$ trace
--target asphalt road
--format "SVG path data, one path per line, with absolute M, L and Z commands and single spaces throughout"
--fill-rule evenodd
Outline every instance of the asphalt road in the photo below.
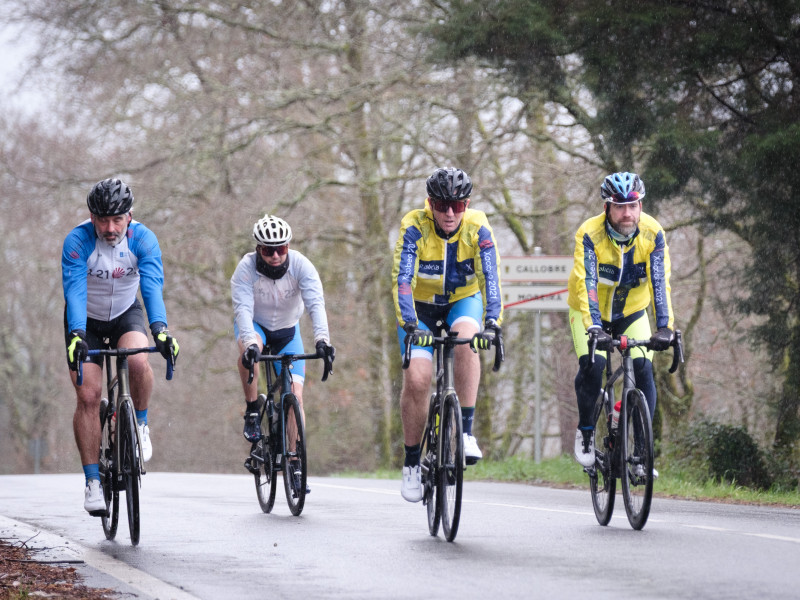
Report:
M 630 529 L 620 497 L 610 526 L 600 527 L 594 517 L 588 492 L 508 484 L 466 482 L 461 526 L 454 544 L 428 535 L 424 506 L 401 500 L 398 481 L 324 478 L 309 478 L 312 489 L 301 517 L 291 517 L 280 487 L 272 515 L 260 512 L 250 475 L 150 473 L 143 477 L 141 543 L 131 547 L 123 507 L 116 541 L 105 541 L 99 519 L 88 516 L 82 509 L 82 475 L 0 476 L 0 538 L 33 539 L 29 545 L 47 547 L 54 560 L 72 560 L 93 585 L 112 587 L 141 599 L 175 600 L 270 597 L 327 598 L 419 598 L 435 593 L 454 598 L 654 598 L 795 599 L 800 597 L 800 510 L 654 499 L 650 518 L 643 532 Z

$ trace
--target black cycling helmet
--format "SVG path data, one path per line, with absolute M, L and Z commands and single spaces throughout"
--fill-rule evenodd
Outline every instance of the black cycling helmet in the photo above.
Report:
M 433 199 L 451 202 L 468 199 L 472 191 L 472 183 L 470 178 L 467 173 L 460 169 L 449 167 L 447 168 L 439 168 L 427 179 L 426 186 L 428 196 Z
M 131 211 L 134 198 L 129 186 L 119 179 L 113 179 L 109 178 L 101 181 L 94 185 L 87 197 L 87 204 L 90 211 L 93 215 L 104 217 L 125 214 Z
M 601 196 L 607 204 L 609 202 L 616 204 L 621 204 L 639 201 L 645 197 L 645 188 L 642 180 L 636 173 L 626 172 L 619 172 L 607 176 L 601 186 Z

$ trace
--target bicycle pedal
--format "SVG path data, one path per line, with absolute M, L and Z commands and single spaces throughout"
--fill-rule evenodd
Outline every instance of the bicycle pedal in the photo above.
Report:
M 108 510 L 106 509 L 101 510 L 89 511 L 90 516 L 97 517 L 108 517 L 109 515 Z
M 465 461 L 467 466 L 471 466 L 477 464 L 477 462 L 481 459 L 474 457 L 466 457 Z
M 259 471 L 258 468 L 252 466 L 251 458 L 247 458 L 244 463 L 244 467 L 250 472 L 255 475 L 257 475 Z

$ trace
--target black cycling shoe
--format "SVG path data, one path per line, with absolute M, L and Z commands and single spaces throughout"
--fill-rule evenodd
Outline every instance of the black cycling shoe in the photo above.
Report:
M 259 415 L 258 411 L 251 413 L 247 413 L 244 418 L 245 422 L 243 431 L 243 435 L 247 441 L 254 443 L 258 442 L 262 437 L 262 433 L 260 428 Z

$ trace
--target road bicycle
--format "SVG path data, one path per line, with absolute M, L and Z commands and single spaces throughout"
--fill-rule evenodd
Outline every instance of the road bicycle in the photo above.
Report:
M 610 522 L 614 507 L 617 479 L 621 479 L 623 499 L 629 524 L 636 530 L 642 530 L 648 518 L 652 499 L 654 450 L 651 415 L 643 392 L 635 386 L 633 359 L 630 351 L 637 346 L 651 349 L 649 340 L 637 340 L 621 335 L 612 340 L 606 364 L 606 382 L 597 399 L 593 414 L 594 429 L 595 465 L 583 469 L 589 476 L 593 507 L 598 522 L 604 526 Z M 683 361 L 682 334 L 676 330 L 672 341 L 673 359 L 669 372 L 673 373 Z M 621 354 L 622 364 L 612 372 L 611 359 L 614 349 Z M 615 402 L 615 385 L 622 378 L 621 398 Z M 594 361 L 595 344 L 590 344 L 590 362 Z
M 99 471 L 106 507 L 105 511 L 90 513 L 94 516 L 100 516 L 104 533 L 108 540 L 113 540 L 117 532 L 119 516 L 119 492 L 125 491 L 130 538 L 133 545 L 138 545 L 140 537 L 139 489 L 142 475 L 146 473 L 141 453 L 141 442 L 136 421 L 134 404 L 130 392 L 128 355 L 159 352 L 155 346 L 135 348 L 112 348 L 90 349 L 87 356 L 104 356 L 107 397 L 101 399 L 99 415 L 101 426 L 101 444 L 99 454 Z M 171 356 L 167 361 L 166 380 L 172 380 L 174 361 Z M 82 366 L 80 362 L 76 384 L 82 385 Z M 116 357 L 116 374 L 112 369 L 111 357 Z M 167 344 L 171 346 L 171 338 L 167 338 Z
M 305 431 L 303 417 L 298 400 L 292 391 L 292 367 L 294 361 L 312 359 L 325 359 L 324 355 L 317 353 L 305 354 L 259 354 L 254 362 L 263 362 L 267 393 L 258 395 L 259 405 L 260 440 L 252 443 L 249 455 L 243 466 L 254 475 L 258 501 L 263 512 L 270 513 L 274 505 L 278 473 L 282 472 L 286 498 L 291 513 L 298 517 L 304 508 L 308 472 Z M 324 360 L 325 367 L 321 381 L 325 381 L 332 370 L 328 360 Z M 248 383 L 253 381 L 255 365 L 250 368 Z M 279 362 L 281 370 L 278 376 L 275 367 Z M 278 394 L 278 403 L 274 402 Z
M 426 507 L 430 536 L 438 536 L 440 521 L 447 542 L 453 542 L 459 528 L 463 488 L 463 473 L 467 464 L 464 456 L 462 420 L 460 405 L 454 386 L 455 346 L 471 344 L 472 338 L 458 338 L 458 331 L 450 331 L 446 323 L 437 322 L 437 336 L 429 336 L 435 354 L 436 376 L 436 391 L 431 395 L 426 422 L 421 444 L 421 481 L 423 488 L 423 503 Z M 502 333 L 498 331 L 493 342 L 495 353 L 493 371 L 498 371 L 503 360 Z M 411 345 L 420 343 L 412 333 L 405 337 L 403 364 L 405 370 L 410 363 Z

